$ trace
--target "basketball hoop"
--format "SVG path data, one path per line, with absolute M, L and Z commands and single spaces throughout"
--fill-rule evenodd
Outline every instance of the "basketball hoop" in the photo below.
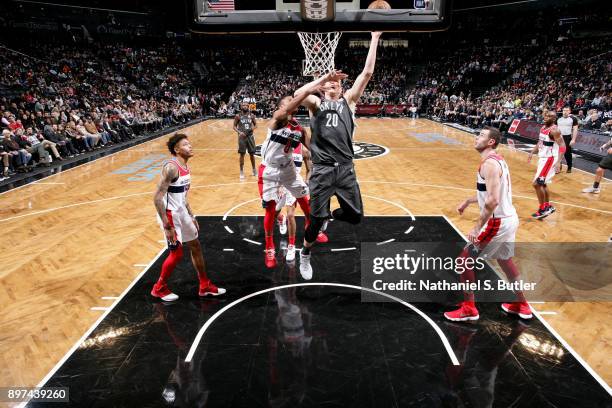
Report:
M 307 32 L 297 32 L 305 53 L 306 58 L 303 65 L 303 75 L 317 77 L 335 69 L 334 59 L 337 46 L 342 33 L 340 32 L 317 33 Z

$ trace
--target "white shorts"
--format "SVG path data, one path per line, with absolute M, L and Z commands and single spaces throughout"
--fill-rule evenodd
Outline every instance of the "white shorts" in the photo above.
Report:
M 193 220 L 186 209 L 187 208 L 180 208 L 182 209 L 171 211 L 166 209 L 167 216 L 170 223 L 175 229 L 177 237 L 177 241 L 183 243 L 192 241 L 198 238 L 198 231 Z M 158 222 L 163 230 L 164 230 L 162 221 L 158 214 Z
M 292 163 L 285 167 L 276 167 L 268 166 L 261 164 L 259 170 L 258 185 L 261 198 L 265 203 L 273 200 L 277 203 L 281 201 L 283 193 L 281 187 L 294 198 L 299 198 L 309 195 L 308 187 L 300 175 L 296 173 L 295 167 Z
M 537 171 L 532 182 L 536 183 L 540 179 L 539 185 L 547 184 L 551 183 L 553 178 L 555 174 L 555 165 L 558 160 L 558 156 L 553 156 L 549 157 L 539 157 Z
M 281 187 L 279 191 L 279 199 L 276 203 L 276 210 L 279 211 L 285 206 L 295 206 L 297 199 L 288 191 L 283 187 Z
M 478 237 L 479 242 L 476 248 L 480 249 L 480 256 L 484 258 L 505 260 L 514 256 L 514 243 L 516 238 L 516 234 L 519 224 L 519 220 L 517 215 L 509 217 L 501 218 L 490 218 L 486 225 L 482 228 Z

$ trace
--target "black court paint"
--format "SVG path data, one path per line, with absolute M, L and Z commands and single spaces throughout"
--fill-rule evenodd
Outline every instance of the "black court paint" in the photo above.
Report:
M 262 217 L 233 216 L 221 223 L 221 217 L 198 217 L 211 277 L 228 291 L 227 297 L 205 300 L 197 299 L 197 278 L 186 256 L 171 278 L 170 286 L 182 299 L 169 305 L 150 298 L 149 292 L 158 275 L 164 256 L 157 260 L 110 313 L 45 384 L 50 387 L 69 386 L 71 403 L 57 406 L 98 407 L 298 407 L 510 407 L 611 407 L 611 397 L 539 321 L 522 322 L 501 312 L 497 304 L 480 304 L 481 319 L 474 324 L 457 324 L 444 321 L 442 313 L 454 305 L 414 304 L 440 326 L 462 365 L 454 366 L 436 334 L 422 318 L 398 303 L 362 303 L 360 291 L 334 287 L 301 287 L 273 291 L 249 299 L 224 313 L 207 331 L 191 363 L 183 361 L 199 329 L 215 312 L 236 299 L 265 288 L 302 281 L 296 267 L 286 264 L 279 253 L 279 268 L 269 271 L 264 267 L 262 247 L 246 243 L 243 238 L 263 242 Z M 334 221 L 329 226 L 330 243 L 317 247 L 313 254 L 314 281 L 360 285 L 360 257 L 358 251 L 331 252 L 331 248 L 359 247 L 362 241 L 381 242 L 392 237 L 400 241 L 461 241 L 461 237 L 443 217 L 368 217 L 357 227 Z M 277 233 L 277 252 L 284 244 Z M 402 234 L 411 226 L 415 226 L 411 234 Z M 235 233 L 229 234 L 223 225 L 228 225 Z M 298 232 L 302 227 L 302 219 L 298 217 Z M 31 407 L 49 406 L 32 402 Z

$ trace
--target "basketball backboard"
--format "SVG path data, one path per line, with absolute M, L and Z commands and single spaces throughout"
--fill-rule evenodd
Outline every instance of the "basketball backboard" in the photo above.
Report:
M 387 0 L 392 9 L 367 9 L 372 0 L 272 0 L 268 1 L 212 0 L 194 0 L 193 9 L 193 16 L 190 27 L 193 32 L 216 34 L 231 33 L 296 32 L 329 32 L 333 31 L 352 32 L 384 31 L 398 32 L 427 32 L 445 30 L 450 26 L 451 0 Z

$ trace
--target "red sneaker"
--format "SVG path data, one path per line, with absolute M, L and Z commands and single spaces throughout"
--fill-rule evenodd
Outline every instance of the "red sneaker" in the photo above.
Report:
M 277 266 L 277 262 L 275 256 L 275 248 L 265 249 L 265 264 L 267 268 L 274 268 Z
M 168 302 L 175 301 L 180 297 L 169 290 L 166 284 L 162 284 L 156 283 L 153 288 L 151 292 L 152 296 Z
M 327 243 L 329 240 L 328 236 L 323 232 L 319 232 L 318 236 L 317 237 L 316 242 L 321 243 Z
M 479 319 L 479 313 L 476 307 L 470 305 L 466 302 L 462 302 L 459 307 L 459 308 L 453 311 L 445 312 L 444 315 L 445 318 L 451 321 L 467 321 L 474 320 L 474 321 Z
M 226 293 L 226 291 L 224 288 L 220 288 L 215 285 L 209 280 L 208 281 L 208 282 L 204 284 L 205 285 L 200 284 L 199 291 L 198 295 L 201 297 L 212 296 L 217 296 L 222 295 Z
M 518 315 L 520 318 L 527 319 L 531 319 L 533 315 L 530 307 L 527 302 L 513 302 L 511 303 L 504 303 L 500 306 L 506 313 Z

